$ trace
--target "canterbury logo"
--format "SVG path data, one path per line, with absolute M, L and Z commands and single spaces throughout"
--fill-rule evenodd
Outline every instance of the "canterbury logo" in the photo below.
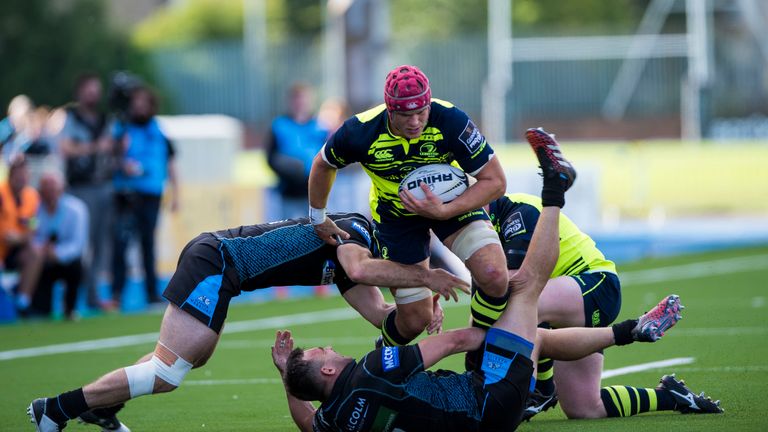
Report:
M 393 158 L 392 150 L 388 149 L 383 149 L 385 150 L 379 150 L 374 153 L 374 157 L 377 159 L 386 159 Z

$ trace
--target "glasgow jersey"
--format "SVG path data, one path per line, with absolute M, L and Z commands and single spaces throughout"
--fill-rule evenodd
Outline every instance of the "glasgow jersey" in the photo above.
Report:
M 506 195 L 490 203 L 489 214 L 502 242 L 509 269 L 516 269 L 520 267 L 525 256 L 534 232 L 542 207 L 541 198 L 528 194 L 517 193 Z M 613 262 L 605 259 L 604 255 L 596 246 L 594 241 L 584 233 L 565 215 L 561 214 L 559 219 L 560 253 L 557 263 L 552 273 L 551 278 L 567 275 L 571 276 L 586 272 L 595 272 L 602 271 L 616 274 L 616 268 Z
M 478 430 L 481 412 L 471 373 L 460 374 L 450 371 L 424 372 L 422 356 L 418 345 L 395 347 L 385 347 L 370 352 L 357 363 L 353 361 L 341 372 L 329 396 L 316 411 L 313 424 L 314 431 L 382 432 L 399 431 L 459 431 L 466 432 Z
M 493 156 L 493 150 L 475 125 L 464 112 L 448 102 L 432 98 L 429 117 L 422 135 L 410 140 L 394 135 L 389 128 L 387 111 L 384 104 L 350 118 L 328 140 L 321 151 L 322 156 L 326 162 L 338 169 L 358 161 L 371 178 L 373 185 L 371 192 L 371 209 L 374 221 L 381 222 L 381 218 L 394 218 L 413 214 L 405 210 L 398 195 L 399 182 L 411 171 L 426 164 L 449 164 L 455 161 L 467 173 L 474 176 Z
M 242 291 L 247 291 L 274 286 L 295 285 L 324 285 L 335 283 L 342 292 L 356 284 L 348 278 L 337 258 L 336 247 L 329 245 L 317 236 L 307 217 L 254 225 L 243 226 L 213 233 L 221 244 L 227 266 L 234 267 L 238 276 Z M 370 250 L 376 256 L 370 223 L 364 216 L 356 213 L 340 213 L 328 215 L 340 228 L 350 234 L 350 238 L 343 242 L 357 244 Z

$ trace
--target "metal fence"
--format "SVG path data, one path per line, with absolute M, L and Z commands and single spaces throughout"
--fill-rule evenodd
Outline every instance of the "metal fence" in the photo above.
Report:
M 155 50 L 152 56 L 159 84 L 171 99 L 172 111 L 183 114 L 220 113 L 230 115 L 257 126 L 263 126 L 284 110 L 285 91 L 297 79 L 322 87 L 322 48 L 320 40 L 289 40 L 267 46 L 266 63 L 255 65 L 256 69 L 249 72 L 241 41 L 211 43 Z M 621 63 L 618 59 L 571 60 L 520 61 L 513 64 L 513 86 L 507 97 L 507 121 L 514 129 L 529 118 L 571 121 L 601 118 L 601 110 Z M 452 39 L 389 44 L 387 55 L 393 62 L 418 64 L 431 78 L 434 96 L 452 101 L 461 107 L 481 124 L 482 87 L 487 75 L 488 59 L 485 35 L 467 36 L 463 35 Z M 681 82 L 686 77 L 687 60 L 678 56 L 649 59 L 626 112 L 626 118 L 678 118 L 681 104 Z M 719 77 L 711 88 L 712 106 L 729 108 L 732 116 L 747 116 L 753 111 L 737 112 L 742 109 L 767 109 L 768 89 L 755 80 L 765 79 L 758 69 L 731 67 L 727 64 L 717 64 Z M 733 104 L 730 88 L 744 89 L 732 83 L 753 83 L 751 94 L 740 91 L 742 105 Z M 371 99 L 371 105 L 382 102 Z

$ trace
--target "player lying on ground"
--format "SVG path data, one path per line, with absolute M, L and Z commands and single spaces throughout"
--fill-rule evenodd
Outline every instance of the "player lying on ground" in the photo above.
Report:
M 469 291 L 467 284 L 448 272 L 400 264 L 375 258 L 370 224 L 361 214 L 345 213 L 328 216 L 349 236 L 338 246 L 328 245 L 318 237 L 307 219 L 290 220 L 202 234 L 190 242 L 181 253 L 177 269 L 163 295 L 170 301 L 162 321 L 159 339 L 154 352 L 146 355 L 132 366 L 116 370 L 81 388 L 50 398 L 35 399 L 30 405 L 28 412 L 38 431 L 60 431 L 70 419 L 79 418 L 90 423 L 98 424 L 107 430 L 129 430 L 114 417 L 125 401 L 143 395 L 172 391 L 179 386 L 190 369 L 204 365 L 213 352 L 219 339 L 231 298 L 245 291 L 283 285 L 315 285 L 335 283 L 349 302 L 356 305 L 367 303 L 376 304 L 383 315 L 365 314 L 374 325 L 381 323 L 393 306 L 386 305 L 380 291 L 373 284 L 400 287 L 426 286 L 446 297 L 457 298 L 456 289 Z M 431 322 L 416 321 L 419 333 Z M 437 329 L 441 323 L 433 321 L 429 330 Z M 423 299 L 432 307 L 432 298 Z M 406 308 L 410 305 L 397 305 Z
M 290 332 L 278 333 L 273 351 L 273 361 L 283 377 L 292 418 L 302 431 L 349 430 L 363 431 L 385 429 L 459 431 L 512 431 L 519 425 L 532 382 L 534 341 L 540 331 L 538 346 L 541 354 L 556 358 L 573 359 L 612 345 L 630 343 L 635 340 L 657 341 L 666 326 L 674 324 L 678 318 L 679 307 L 664 307 L 634 321 L 626 321 L 610 328 L 588 329 L 537 330 L 537 300 L 553 269 L 558 256 L 558 217 L 565 190 L 560 190 L 558 199 L 545 201 L 537 230 L 521 267 L 512 277 L 510 304 L 487 333 L 479 328 L 468 328 L 428 337 L 416 345 L 378 348 L 367 355 L 358 363 L 337 353 L 330 348 L 294 349 Z M 450 371 L 424 372 L 447 355 L 479 349 L 484 350 L 480 370 L 460 374 Z M 545 178 L 561 155 L 550 161 L 542 161 Z M 573 177 L 573 171 L 554 168 L 558 174 Z M 317 410 L 310 401 L 323 402 Z
M 485 430 L 513 431 L 521 419 L 529 387 L 533 384 L 531 354 L 532 344 L 515 332 L 505 331 L 516 327 L 507 325 L 501 318 L 488 333 L 479 328 L 466 328 L 428 337 L 415 345 L 379 348 L 365 355 L 359 362 L 339 354 L 329 347 L 304 350 L 296 348 L 290 331 L 278 332 L 272 350 L 273 360 L 284 381 L 290 411 L 294 421 L 302 431 L 373 430 L 416 430 L 465 431 Z M 652 312 L 635 320 L 628 320 L 608 328 L 536 329 L 536 349 L 543 355 L 560 360 L 575 360 L 611 346 L 639 341 L 652 342 L 662 336 L 656 319 L 659 315 L 673 325 L 678 317 L 679 303 L 669 308 L 663 300 Z M 482 369 L 461 374 L 445 370 L 425 371 L 447 355 L 483 348 L 484 357 Z M 684 387 L 662 388 L 660 392 L 678 391 L 694 405 L 702 400 Z M 323 402 L 317 411 L 309 401 Z M 665 375 L 663 383 L 674 379 Z
M 615 264 L 604 256 L 591 238 L 580 230 L 564 213 L 559 217 L 560 243 L 560 254 L 556 265 L 539 299 L 538 305 L 539 321 L 555 328 L 576 327 L 604 327 L 610 325 L 618 315 L 621 307 L 621 287 Z M 524 416 L 525 421 L 540 412 L 556 405 L 559 398 L 564 413 L 570 418 L 594 418 L 628 416 L 650 411 L 679 410 L 694 412 L 717 412 L 718 408 L 710 403 L 690 408 L 685 404 L 679 404 L 673 393 L 656 389 L 618 385 L 600 388 L 604 359 L 603 352 L 597 352 L 576 361 L 560 361 L 544 358 L 538 360 L 536 388 L 529 399 Z M 542 208 L 541 199 L 532 195 L 517 193 L 507 195 L 490 203 L 488 211 L 501 240 L 506 255 L 508 268 L 512 274 L 520 265 L 528 248 Z M 668 380 L 662 386 L 675 386 Z M 555 142 L 552 136 L 541 138 Z

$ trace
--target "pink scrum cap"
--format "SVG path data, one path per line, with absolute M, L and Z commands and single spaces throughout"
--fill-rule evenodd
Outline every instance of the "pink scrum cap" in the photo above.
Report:
M 386 78 L 385 85 L 384 98 L 388 111 L 410 111 L 422 108 L 430 104 L 431 98 L 431 92 L 428 78 L 424 75 L 422 71 L 415 66 L 407 65 L 403 65 L 395 68 L 389 72 Z

